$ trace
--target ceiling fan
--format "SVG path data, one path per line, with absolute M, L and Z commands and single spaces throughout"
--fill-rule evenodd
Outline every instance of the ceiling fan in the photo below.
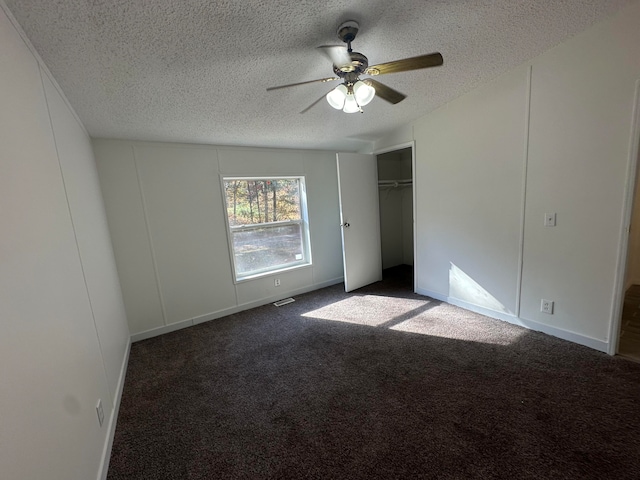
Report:
M 338 36 L 346 45 L 333 45 L 317 47 L 329 57 L 333 64 L 333 71 L 337 76 L 266 88 L 269 91 L 314 83 L 321 83 L 339 80 L 344 81 L 340 85 L 321 97 L 300 113 L 304 113 L 325 98 L 332 107 L 348 113 L 362 112 L 362 107 L 370 102 L 376 95 L 392 104 L 397 104 L 407 96 L 372 78 L 360 79 L 361 75 L 375 76 L 384 74 L 408 71 L 439 66 L 443 64 L 443 56 L 437 52 L 369 66 L 367 57 L 359 52 L 354 52 L 351 47 L 351 43 L 355 38 L 359 30 L 359 24 L 354 21 L 346 21 L 338 27 Z

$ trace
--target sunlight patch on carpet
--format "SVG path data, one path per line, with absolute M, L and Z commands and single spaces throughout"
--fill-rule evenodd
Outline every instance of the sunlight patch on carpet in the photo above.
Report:
M 431 300 L 419 300 L 371 295 L 353 296 L 306 313 L 302 316 L 323 320 L 336 321 L 369 326 L 378 326 L 394 321 L 400 317 L 404 318 L 412 312 L 428 305 Z
M 428 299 L 423 300 L 376 295 L 355 295 L 345 299 L 331 303 L 303 314 L 301 316 L 319 320 L 340 322 L 380 328 L 403 332 L 477 343 L 500 345 L 512 345 L 527 331 L 523 329 L 515 329 L 508 323 L 488 319 L 458 307 Z
M 486 323 L 462 322 L 451 319 L 444 319 L 444 321 L 430 322 L 426 319 L 422 318 L 411 318 L 388 328 L 392 330 L 410 333 L 414 333 L 456 340 L 479 343 L 498 345 L 510 345 L 517 341 L 525 332 L 524 330 L 515 330 L 506 328 L 501 331 L 499 335 L 487 328 Z

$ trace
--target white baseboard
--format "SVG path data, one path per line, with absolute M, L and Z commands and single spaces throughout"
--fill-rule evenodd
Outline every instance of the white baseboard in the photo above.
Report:
M 131 335 L 131 342 L 135 342 L 154 337 L 174 331 L 213 320 L 253 308 L 254 308 L 286 298 L 342 283 L 345 278 L 339 277 L 327 281 L 287 291 L 275 296 L 266 297 L 258 300 L 213 312 L 204 315 L 181 321 L 135 334 Z
M 133 343 L 158 336 L 188 327 L 193 326 L 193 320 L 191 319 L 176 322 L 168 325 L 155 328 L 131 335 L 131 342 Z
M 108 472 L 110 457 L 114 439 L 118 415 L 124 386 L 131 347 L 131 340 L 129 340 L 126 349 L 121 368 L 114 399 L 113 400 L 113 405 L 107 427 L 108 428 L 106 441 L 103 450 L 101 462 L 98 474 L 98 480 L 106 480 Z
M 451 297 L 427 290 L 417 288 L 416 293 L 430 297 L 477 313 L 497 319 L 513 323 L 513 319 L 517 318 L 513 314 L 495 311 L 487 308 L 476 305 Z
M 539 331 L 558 338 L 589 347 L 602 352 L 608 353 L 609 346 L 608 342 L 597 339 L 573 332 L 526 319 L 507 313 L 495 311 L 434 292 L 427 290 L 417 288 L 416 293 L 430 297 L 465 309 L 477 313 L 536 331 Z
M 289 297 L 306 293 L 323 288 L 335 285 L 344 281 L 343 277 L 339 277 L 328 281 L 288 291 L 277 295 L 264 298 L 255 301 L 249 302 L 227 309 L 195 318 L 193 319 L 194 325 L 209 321 L 246 310 L 268 304 Z

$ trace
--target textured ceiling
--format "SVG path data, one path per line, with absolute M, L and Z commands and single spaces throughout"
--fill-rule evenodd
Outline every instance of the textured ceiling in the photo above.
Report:
M 377 137 L 419 117 L 484 82 L 529 59 L 632 2 L 627 0 L 382 0 L 4 0 L 59 83 L 91 135 L 97 137 L 235 145 L 346 150 L 361 150 Z M 407 99 L 394 106 L 378 98 L 364 108 L 364 114 L 347 114 L 334 110 L 323 100 L 305 114 L 298 113 L 330 90 L 331 84 L 314 84 L 267 92 L 269 86 L 333 76 L 330 62 L 314 47 L 340 43 L 335 32 L 342 20 L 357 20 L 362 28 L 352 46 L 375 64 L 437 51 L 444 55 L 444 67 L 385 75 L 377 79 L 407 95 Z

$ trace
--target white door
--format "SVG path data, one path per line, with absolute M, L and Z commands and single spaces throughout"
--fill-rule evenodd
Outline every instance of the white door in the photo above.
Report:
M 338 153 L 337 160 L 340 208 L 345 286 L 345 291 L 351 291 L 382 279 L 382 270 L 379 213 L 379 198 L 377 182 L 377 161 L 375 155 Z

